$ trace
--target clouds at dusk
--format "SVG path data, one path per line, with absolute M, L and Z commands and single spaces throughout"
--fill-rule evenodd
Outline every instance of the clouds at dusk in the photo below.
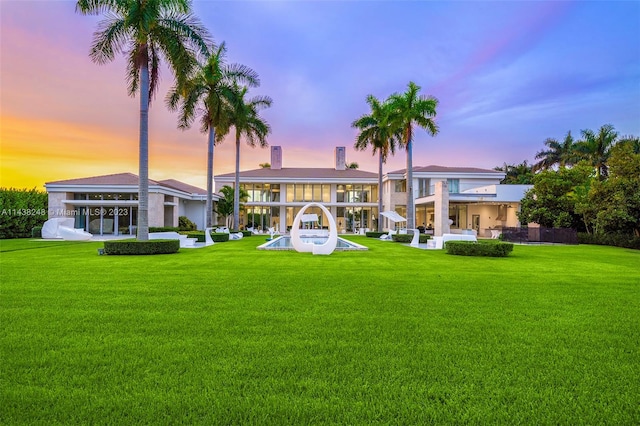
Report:
M 251 93 L 273 97 L 274 105 L 263 113 L 273 130 L 268 143 L 283 146 L 284 167 L 331 167 L 334 146 L 348 146 L 347 160 L 359 162 L 361 169 L 376 171 L 376 159 L 370 153 L 351 150 L 356 133 L 349 124 L 368 110 L 365 100 L 368 93 L 382 99 L 395 92 L 402 92 L 410 80 L 422 86 L 423 93 L 438 97 L 439 134 L 434 138 L 419 130 L 415 135 L 414 165 L 489 167 L 532 160 L 546 138 L 612 123 L 621 134 L 640 134 L 640 2 L 499 2 L 235 1 L 194 1 L 194 11 L 218 42 L 226 41 L 229 61 L 247 65 L 259 72 L 262 84 Z M 2 186 L 41 186 L 45 181 L 121 172 L 137 173 L 138 99 L 127 96 L 124 57 L 102 66 L 92 63 L 87 53 L 99 18 L 76 15 L 74 1 L 1 1 L 1 54 Z M 172 75 L 164 68 L 160 87 L 150 113 L 150 178 L 157 179 L 173 178 L 204 187 L 206 166 L 206 137 L 195 128 L 184 132 L 176 129 L 177 116 L 164 108 L 164 96 L 172 84 Z M 216 147 L 215 174 L 232 172 L 234 163 L 232 138 Z M 269 160 L 269 151 L 243 146 L 241 166 L 247 170 Z M 389 160 L 385 170 L 402 168 L 406 159 L 402 150 Z

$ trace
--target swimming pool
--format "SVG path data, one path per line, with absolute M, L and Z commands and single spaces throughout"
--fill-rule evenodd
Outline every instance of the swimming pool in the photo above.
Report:
M 294 250 L 289 236 L 281 236 L 257 247 L 259 250 Z M 338 237 L 336 248 L 335 250 L 341 251 L 360 250 L 368 250 L 368 248 L 359 244 L 347 240 L 342 238 Z M 327 237 L 309 236 L 302 236 L 301 240 L 306 243 L 312 243 L 318 245 L 324 244 L 327 240 Z

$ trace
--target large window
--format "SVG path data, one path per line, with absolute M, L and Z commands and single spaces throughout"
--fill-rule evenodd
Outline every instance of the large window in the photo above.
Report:
M 337 184 L 337 202 L 354 203 L 362 203 L 377 202 L 377 185 L 345 184 Z
M 456 194 L 460 192 L 459 189 L 459 179 L 447 179 L 449 193 Z
M 408 191 L 407 190 L 406 180 L 396 180 L 395 183 L 395 191 L 396 193 L 400 192 L 400 193 Z
M 430 183 L 430 179 L 426 178 L 427 179 L 418 179 L 418 197 L 424 197 L 430 195 L 431 195 Z
M 296 184 L 287 184 L 287 202 L 330 202 L 330 184 L 310 184 L 296 183 Z
M 280 184 L 258 183 L 248 183 L 246 184 L 241 184 L 241 188 L 248 192 L 248 202 L 280 202 Z
M 449 205 L 449 219 L 452 220 L 450 227 L 454 229 L 467 229 L 467 205 L 459 205 Z

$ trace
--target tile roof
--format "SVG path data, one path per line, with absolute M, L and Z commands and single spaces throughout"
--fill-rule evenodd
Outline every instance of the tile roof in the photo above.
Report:
M 413 172 L 436 173 L 482 173 L 505 174 L 498 171 L 487 169 L 476 168 L 470 167 L 452 167 L 433 165 L 427 166 L 421 166 L 413 167 Z M 389 172 L 387 174 L 404 174 L 407 168 Z
M 118 174 L 114 174 L 81 178 L 72 179 L 49 182 L 45 185 L 55 184 L 70 185 L 138 185 L 139 179 L 137 175 L 130 173 L 120 173 Z M 158 182 L 149 179 L 149 184 L 158 184 Z
M 117 186 L 121 185 L 132 186 L 137 186 L 139 182 L 139 177 L 131 173 L 114 174 L 64 180 L 48 182 L 45 185 L 110 185 Z M 192 194 L 206 195 L 206 190 L 172 179 L 157 181 L 149 179 L 149 185 L 157 185 L 181 191 Z
M 179 190 L 184 192 L 193 194 L 206 195 L 206 190 L 200 188 L 183 182 L 178 181 L 174 179 L 168 179 L 157 182 L 161 185 L 168 187 Z
M 262 168 L 246 171 L 240 171 L 240 178 L 256 178 L 275 179 L 279 178 L 294 179 L 298 178 L 303 179 L 376 179 L 378 174 L 370 172 L 355 169 L 337 170 L 333 168 L 283 168 L 278 170 L 267 168 Z M 228 173 L 226 174 L 216 175 L 215 178 L 234 178 L 236 173 Z

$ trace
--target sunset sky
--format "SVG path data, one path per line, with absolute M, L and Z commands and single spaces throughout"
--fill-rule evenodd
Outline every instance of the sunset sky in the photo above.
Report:
M 408 81 L 416 81 L 424 93 L 440 99 L 437 117 L 440 133 L 435 137 L 416 131 L 413 164 L 492 168 L 507 163 L 531 162 L 547 137 L 562 139 L 569 129 L 579 139 L 581 129 L 595 129 L 610 122 L 620 134 L 640 135 L 640 2 L 486 1 L 194 1 L 193 8 L 217 42 L 227 41 L 228 61 L 248 65 L 259 73 L 262 85 L 251 93 L 273 97 L 273 106 L 262 114 L 272 127 L 269 144 L 283 146 L 283 167 L 332 167 L 334 146 L 347 146 L 347 161 L 357 161 L 363 170 L 378 171 L 372 153 L 352 150 L 356 132 L 349 124 L 369 109 L 364 99 L 370 93 L 381 99 L 405 90 Z M 1 187 L 40 187 L 48 181 L 125 172 L 138 173 L 138 99 L 127 96 L 123 56 L 106 65 L 95 65 L 88 56 L 92 35 L 101 18 L 76 14 L 74 1 L 0 0 L 0 77 Z M 157 180 L 173 178 L 201 187 L 206 187 L 206 136 L 194 130 L 177 130 L 177 115 L 166 110 L 164 98 L 174 78 L 163 68 L 160 89 L 150 111 L 150 177 Z M 216 147 L 214 174 L 232 172 L 235 163 L 232 138 Z M 270 160 L 269 150 L 242 146 L 241 169 L 253 169 Z M 404 168 L 406 154 L 401 150 L 385 165 L 385 171 Z

